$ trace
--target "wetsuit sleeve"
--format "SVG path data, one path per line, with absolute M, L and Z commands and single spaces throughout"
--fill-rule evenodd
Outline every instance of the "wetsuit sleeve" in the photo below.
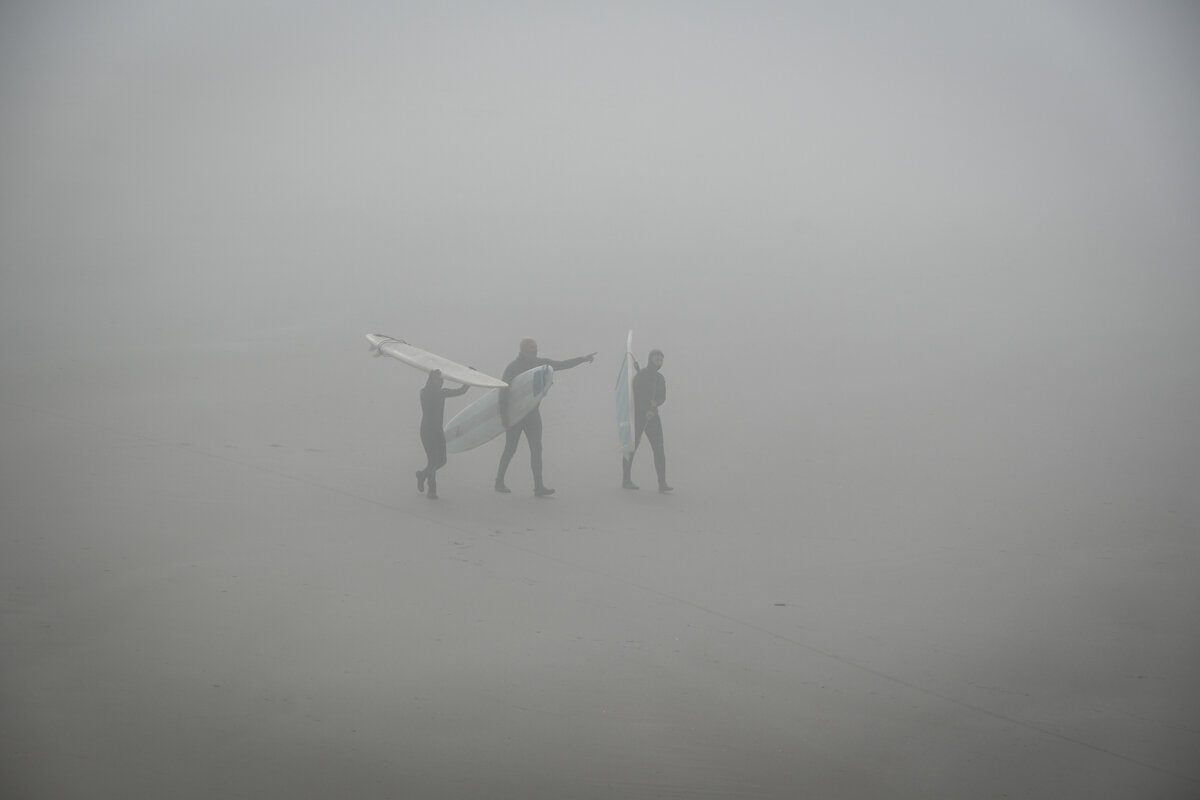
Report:
M 442 389 L 442 397 L 447 398 L 460 396 L 466 393 L 470 389 L 469 385 L 464 384 L 457 389 Z
M 666 400 L 666 382 L 664 377 L 659 373 L 657 382 L 654 400 L 654 403 L 656 407 L 664 404 Z
M 538 359 L 539 363 L 543 364 L 547 364 L 552 367 L 555 371 L 561 371 L 570 369 L 587 361 L 585 357 L 576 357 L 578 358 L 569 359 L 562 361 L 557 361 L 549 359 Z

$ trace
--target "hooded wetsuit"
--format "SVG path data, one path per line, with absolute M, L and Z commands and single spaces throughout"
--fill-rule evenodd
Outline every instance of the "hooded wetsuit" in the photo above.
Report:
M 469 386 L 464 385 L 457 389 L 435 388 L 428 383 L 420 390 L 420 399 L 422 410 L 420 433 L 421 440 L 427 455 L 427 465 L 423 471 L 425 481 L 428 481 L 431 493 L 436 494 L 436 470 L 445 465 L 447 460 L 445 436 L 443 430 L 445 398 L 460 396 L 468 392 Z
M 518 447 L 521 434 L 525 434 L 530 452 L 530 462 L 536 490 L 544 487 L 542 475 L 542 421 L 539 408 L 535 408 L 520 420 L 507 420 L 506 437 L 506 444 L 499 463 L 496 479 L 496 484 L 503 484 L 507 468 Z M 502 377 L 506 383 L 510 383 L 519 375 L 537 366 L 550 365 L 556 372 L 569 369 L 585 362 L 588 358 L 580 357 L 559 361 L 536 357 L 528 357 L 522 354 L 509 364 Z M 507 400 L 507 389 L 500 389 L 500 399 L 502 410 Z
M 623 479 L 626 483 L 631 482 L 631 471 L 633 456 L 644 432 L 650 442 L 654 455 L 654 462 L 660 488 L 666 486 L 666 460 L 662 424 L 657 409 L 666 402 L 666 382 L 658 367 L 651 365 L 639 370 L 632 380 L 634 401 L 635 444 L 633 453 L 623 460 Z

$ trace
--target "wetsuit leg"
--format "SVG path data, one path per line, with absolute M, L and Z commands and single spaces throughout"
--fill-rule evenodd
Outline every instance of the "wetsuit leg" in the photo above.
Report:
M 645 434 L 650 443 L 653 450 L 655 466 L 660 487 L 666 486 L 666 462 L 663 432 L 661 420 L 655 415 L 647 423 L 645 427 Z
M 421 430 L 421 446 L 425 448 L 425 469 L 422 469 L 418 475 L 421 483 L 425 483 L 425 478 L 433 467 L 433 444 L 429 434 Z
M 543 488 L 542 463 L 542 421 L 539 409 L 534 409 L 522 422 L 530 452 L 530 462 L 534 480 L 535 489 Z
M 500 461 L 496 478 L 497 484 L 502 484 L 509 464 L 517 449 L 522 431 L 523 431 L 524 421 L 506 429 L 506 443 Z
M 434 431 L 421 431 L 421 438 L 427 457 L 427 464 L 423 472 L 423 480 L 429 482 L 429 493 L 436 494 L 436 471 L 447 463 L 445 435 L 441 430 Z
M 427 456 L 427 464 L 424 471 L 428 476 L 446 464 L 446 445 L 444 433 L 440 431 L 421 431 L 421 440 Z
M 435 471 L 446 465 L 447 461 L 447 456 L 446 443 L 444 433 L 438 431 L 436 449 L 434 454 L 435 458 L 433 463 Z

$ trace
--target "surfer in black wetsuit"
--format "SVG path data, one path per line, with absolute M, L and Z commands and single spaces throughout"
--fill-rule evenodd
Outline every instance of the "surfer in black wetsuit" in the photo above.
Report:
M 436 471 L 447 463 L 445 436 L 443 430 L 444 408 L 446 398 L 460 396 L 468 391 L 469 385 L 463 385 L 457 389 L 444 389 L 441 370 L 431 370 L 425 385 L 420 392 L 422 412 L 420 435 L 427 457 L 427 464 L 425 468 L 416 472 L 418 491 L 424 492 L 428 483 L 427 498 L 437 499 Z
M 534 481 L 534 494 L 539 497 L 545 497 L 553 494 L 555 490 L 544 485 L 542 474 L 542 421 L 539 409 L 535 408 L 520 420 L 507 419 L 507 389 L 500 389 L 500 400 L 501 418 L 506 430 L 506 443 L 499 464 L 494 487 L 497 492 L 511 493 L 504 481 L 506 470 L 518 446 L 521 434 L 525 434 L 530 452 L 530 460 Z M 541 365 L 549 365 L 556 371 L 567 370 L 585 362 L 593 363 L 595 353 L 561 361 L 537 357 L 538 347 L 535 339 L 522 339 L 518 357 L 507 366 L 501 379 L 508 383 L 525 371 Z
M 635 441 L 634 452 L 623 458 L 623 489 L 638 489 L 631 479 L 632 458 L 644 433 L 652 446 L 660 493 L 667 493 L 674 489 L 666 483 L 666 462 L 662 424 L 658 411 L 659 407 L 666 402 L 666 383 L 661 371 L 664 359 L 663 351 L 655 349 L 649 352 L 647 368 L 638 370 L 632 381 L 634 401 Z

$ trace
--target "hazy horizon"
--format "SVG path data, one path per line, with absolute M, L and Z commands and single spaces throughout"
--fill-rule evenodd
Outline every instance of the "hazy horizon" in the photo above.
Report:
M 992 796 L 1181 795 L 1196 784 L 1196 539 L 1200 469 L 1200 92 L 1200 9 L 1187 2 L 945 3 L 554 4 L 66 2 L 0 6 L 0 459 L 4 669 L 1 761 L 35 797 L 176 791 L 176 796 L 416 795 L 569 796 Z M 595 363 L 560 374 L 545 404 L 547 473 L 560 499 L 530 507 L 525 445 L 511 465 L 513 503 L 491 492 L 498 442 L 450 458 L 437 507 L 414 495 L 420 373 L 367 352 L 371 332 L 387 333 L 498 376 L 527 335 L 552 359 L 599 351 Z M 629 328 L 638 354 L 665 350 L 667 449 L 677 496 L 621 493 L 610 394 Z M 640 453 L 639 482 L 651 486 L 649 452 Z M 132 767 L 148 747 L 161 769 Z

